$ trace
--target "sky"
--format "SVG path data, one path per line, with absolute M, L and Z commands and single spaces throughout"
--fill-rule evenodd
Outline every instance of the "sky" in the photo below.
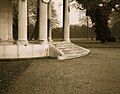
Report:
M 52 0 L 55 4 L 55 6 L 54 6 L 57 12 L 58 18 L 58 20 L 60 24 L 60 26 L 62 26 L 62 22 L 63 16 L 62 17 L 63 13 L 62 9 L 63 11 L 63 6 L 61 5 L 62 1 L 63 0 Z M 71 8 L 70 13 L 70 24 L 72 25 L 79 24 L 79 11 L 74 8 Z

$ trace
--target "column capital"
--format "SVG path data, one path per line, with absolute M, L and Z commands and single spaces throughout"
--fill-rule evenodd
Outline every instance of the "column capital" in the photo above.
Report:
M 51 0 L 42 0 L 42 2 L 46 3 L 46 4 Z
M 21 0 L 24 1 L 26 0 Z

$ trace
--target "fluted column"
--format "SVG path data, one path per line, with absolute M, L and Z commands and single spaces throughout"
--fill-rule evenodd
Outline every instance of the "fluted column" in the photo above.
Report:
M 19 0 L 18 11 L 18 44 L 21 43 L 28 43 L 27 36 L 27 0 Z
M 69 18 L 70 7 L 69 4 L 69 0 L 63 0 L 63 25 L 64 37 L 64 41 L 70 42 L 70 31 Z
M 39 20 L 39 39 L 40 43 L 47 43 L 47 32 L 48 25 L 47 21 L 48 23 L 47 18 L 47 3 L 49 2 L 45 2 L 50 0 L 40 0 L 39 5 L 39 14 L 40 12 L 39 17 L 40 15 Z

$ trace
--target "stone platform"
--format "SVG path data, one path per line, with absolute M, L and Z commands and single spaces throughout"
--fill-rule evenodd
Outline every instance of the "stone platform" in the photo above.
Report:
M 57 42 L 49 43 L 41 44 L 32 42 L 24 44 L 17 44 L 16 42 L 14 43 L 9 43 L 11 42 L 7 43 L 8 42 L 4 43 L 2 43 L 4 42 L 0 43 L 0 60 L 13 59 L 21 59 L 34 58 L 49 57 L 55 57 L 59 60 L 62 60 L 75 58 L 84 56 L 90 53 L 90 50 L 84 48 L 73 43 L 69 42 Z
M 0 59 L 19 59 L 30 58 L 34 58 L 45 57 L 49 56 L 49 45 L 47 44 L 25 44 L 27 45 L 19 44 L 6 44 L 4 45 L 0 45 Z

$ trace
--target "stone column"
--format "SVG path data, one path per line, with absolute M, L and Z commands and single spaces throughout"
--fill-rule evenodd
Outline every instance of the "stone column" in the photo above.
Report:
M 63 0 L 63 25 L 64 37 L 64 41 L 70 42 L 70 33 L 69 20 L 69 13 L 70 11 L 69 0 Z
M 10 33 L 14 32 L 12 30 L 12 18 L 11 20 L 12 16 L 12 12 L 9 10 L 12 10 L 12 1 L 10 0 L 0 0 L 0 41 L 3 42 L 8 42 L 9 38 L 9 36 L 10 34 L 10 38 L 13 40 L 12 34 Z
M 48 25 L 47 20 L 47 3 L 49 2 L 44 2 L 48 0 L 40 0 L 39 5 L 39 14 L 40 12 L 39 17 L 40 15 L 39 20 L 39 39 L 40 43 L 47 43 L 47 27 L 48 29 L 47 23 Z
M 12 9 L 12 1 L 10 0 L 8 0 L 9 4 L 8 2 L 9 10 L 8 9 L 9 14 L 9 18 L 8 21 L 9 19 L 8 31 L 9 29 L 8 34 L 8 42 L 13 42 L 14 41 L 13 36 L 13 17 L 12 12 L 13 14 Z
M 18 11 L 18 44 L 21 44 L 28 43 L 27 36 L 27 0 L 19 0 Z
M 52 8 L 52 4 L 51 0 L 50 0 L 48 4 L 48 34 L 49 32 L 48 37 L 49 42 L 53 41 L 52 40 L 52 28 L 51 21 L 52 17 L 51 12 L 52 14 L 52 10 L 51 6 Z

